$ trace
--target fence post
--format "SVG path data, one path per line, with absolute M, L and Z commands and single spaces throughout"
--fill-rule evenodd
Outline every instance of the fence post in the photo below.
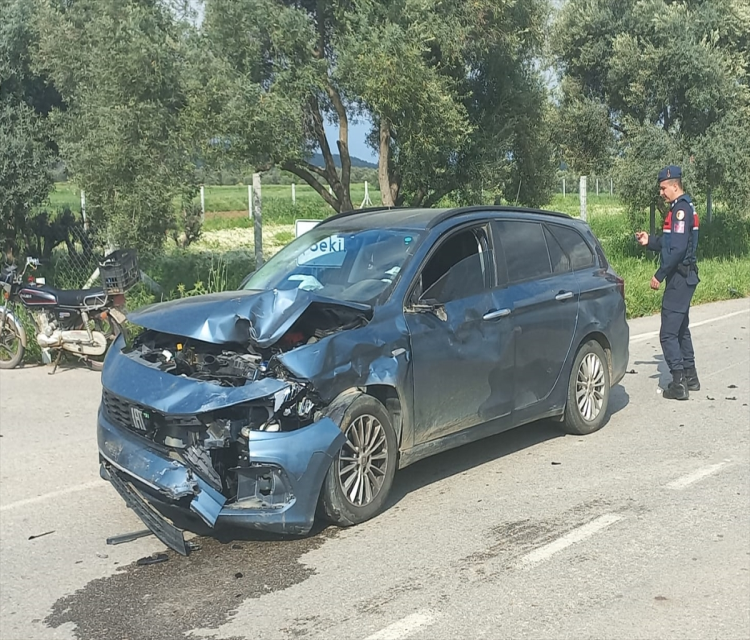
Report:
M 81 200 L 81 208 L 84 231 L 88 231 L 88 225 L 86 213 L 86 206 L 85 193 L 82 189 L 80 194 Z
M 610 196 L 614 195 L 613 194 L 613 180 L 614 179 L 610 178 Z
M 247 187 L 247 216 L 251 221 L 253 218 L 253 185 L 249 184 Z
M 200 185 L 200 193 L 201 209 L 202 213 L 201 220 L 204 221 L 205 219 L 205 190 L 204 185 Z
M 596 192 L 597 198 L 599 195 L 599 179 L 597 176 L 596 181 Z
M 291 189 L 292 203 L 294 207 L 296 204 L 296 187 L 295 183 L 291 183 Z
M 372 206 L 372 202 L 370 198 L 369 193 L 368 183 L 366 180 L 364 183 L 364 197 L 362 202 L 360 205 L 360 209 L 364 208 L 365 205 Z
M 580 208 L 580 218 L 585 221 L 587 221 L 587 176 L 580 176 L 579 190 Z
M 565 198 L 566 192 L 566 182 L 564 177 L 562 180 L 562 192 L 563 198 Z
M 262 211 L 261 188 L 261 178 L 260 173 L 253 173 L 253 203 L 254 233 L 255 255 L 255 269 L 260 268 L 263 264 L 262 239 Z

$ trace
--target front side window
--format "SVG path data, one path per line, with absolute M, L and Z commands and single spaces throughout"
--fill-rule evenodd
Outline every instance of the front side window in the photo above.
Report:
M 427 261 L 419 277 L 416 298 L 428 302 L 441 304 L 475 295 L 489 288 L 490 284 L 492 263 L 490 256 L 488 237 L 485 227 L 478 227 L 457 232 L 442 243 Z
M 419 231 L 393 229 L 374 229 L 347 231 L 333 231 L 330 226 L 318 226 L 297 238 L 274 256 L 246 282 L 243 288 L 247 290 L 298 289 L 316 292 L 325 297 L 355 302 L 372 302 L 388 295 L 396 278 L 412 255 L 421 236 Z

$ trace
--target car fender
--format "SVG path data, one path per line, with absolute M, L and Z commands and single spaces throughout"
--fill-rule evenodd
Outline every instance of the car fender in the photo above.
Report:
M 353 387 L 345 390 L 338 395 L 323 411 L 324 415 L 329 418 L 340 427 L 344 415 L 346 411 L 356 399 L 364 394 L 363 390 L 357 387 Z

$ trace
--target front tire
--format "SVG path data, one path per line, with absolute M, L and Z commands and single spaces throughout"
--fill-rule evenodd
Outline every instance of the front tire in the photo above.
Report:
M 356 398 L 344 413 L 340 426 L 347 440 L 332 462 L 322 486 L 319 505 L 321 514 L 329 521 L 339 526 L 351 526 L 368 520 L 382 511 L 393 483 L 397 460 L 397 439 L 386 408 L 376 399 L 365 394 Z
M 0 369 L 14 369 L 22 360 L 24 355 L 26 338 L 25 330 L 20 322 L 15 321 L 0 312 Z
M 573 364 L 569 382 L 566 406 L 563 423 L 564 430 L 568 433 L 578 435 L 587 435 L 600 429 L 605 424 L 610 392 L 610 376 L 607 356 L 598 341 L 591 340 L 580 347 Z

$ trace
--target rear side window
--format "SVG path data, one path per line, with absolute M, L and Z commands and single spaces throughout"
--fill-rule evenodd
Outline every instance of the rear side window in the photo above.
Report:
M 498 232 L 507 269 L 509 283 L 539 278 L 551 275 L 552 271 L 546 242 L 542 225 L 538 223 L 509 220 L 498 220 L 494 222 Z
M 570 268 L 575 271 L 576 270 L 590 267 L 594 265 L 594 253 L 580 234 L 572 228 L 555 225 L 549 225 L 549 229 L 564 251 L 570 259 Z
M 555 273 L 566 273 L 571 271 L 569 258 L 563 250 L 560 244 L 545 226 L 544 231 L 553 271 Z

